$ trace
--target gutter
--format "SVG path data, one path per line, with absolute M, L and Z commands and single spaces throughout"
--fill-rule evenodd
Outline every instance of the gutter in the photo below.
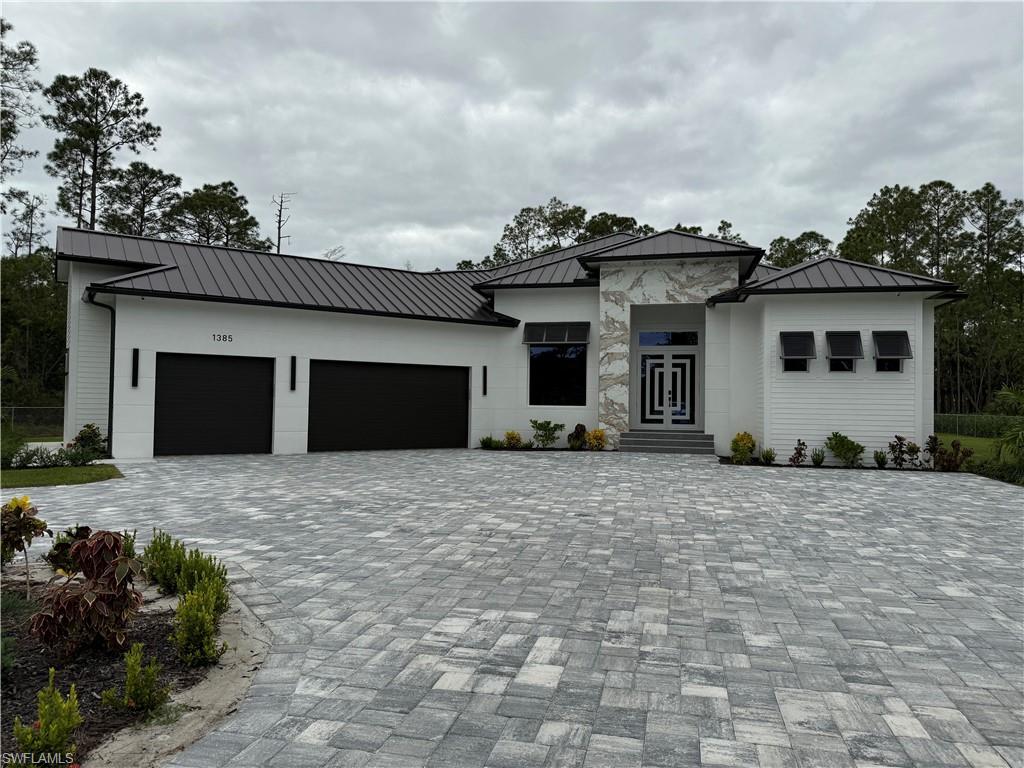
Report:
M 108 391 L 108 415 L 107 434 L 108 458 L 112 458 L 112 434 L 114 403 L 115 341 L 116 335 L 116 310 L 114 305 L 105 304 L 95 300 L 96 290 L 90 285 L 83 298 L 86 302 L 110 311 L 110 337 L 109 360 Z

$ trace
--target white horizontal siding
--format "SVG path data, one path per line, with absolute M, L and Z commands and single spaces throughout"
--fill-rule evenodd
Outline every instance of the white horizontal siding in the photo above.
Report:
M 836 430 L 865 445 L 865 461 L 870 463 L 872 450 L 884 449 L 897 433 L 920 443 L 926 436 L 922 413 L 926 405 L 922 372 L 930 359 L 931 337 L 922 333 L 922 298 L 918 295 L 859 295 L 773 298 L 765 301 L 765 339 L 766 443 L 784 457 L 800 438 L 811 448 L 823 446 L 826 438 Z M 872 330 L 906 330 L 915 359 L 905 361 L 901 373 L 880 373 L 875 370 Z M 860 331 L 866 357 L 857 361 L 855 373 L 830 373 L 825 331 Z M 779 334 L 784 331 L 814 331 L 817 359 L 810 361 L 809 372 L 782 372 Z

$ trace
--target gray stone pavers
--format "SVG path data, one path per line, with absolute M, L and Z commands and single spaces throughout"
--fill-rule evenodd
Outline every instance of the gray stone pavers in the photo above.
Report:
M 663 768 L 700 765 L 781 768 L 892 766 L 1024 767 L 1024 490 L 969 475 L 738 468 L 695 456 L 426 451 L 180 459 L 123 465 L 125 479 L 94 485 L 27 490 L 52 528 L 78 523 L 139 530 L 140 546 L 153 524 L 226 560 L 236 594 L 269 626 L 274 645 L 237 712 L 168 763 L 173 768 L 296 766 L 523 768 Z

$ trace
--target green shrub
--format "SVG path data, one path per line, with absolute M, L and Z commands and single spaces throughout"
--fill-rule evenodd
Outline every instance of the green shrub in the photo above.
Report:
M 826 439 L 825 446 L 845 467 L 855 467 L 861 465 L 861 457 L 865 449 L 864 446 L 854 441 L 848 437 L 838 432 L 834 432 Z
M 533 440 L 526 440 L 520 445 L 521 449 L 527 450 L 531 450 L 535 448 L 535 444 Z
M 12 429 L 4 428 L 0 433 L 0 468 L 5 469 L 12 468 L 12 462 L 14 458 L 25 446 L 25 438 Z
M 77 466 L 84 466 L 90 464 L 99 457 L 91 450 L 69 446 L 54 450 L 41 446 L 24 446 L 13 455 L 10 462 L 10 468 L 17 469 Z
M 174 539 L 167 533 L 154 529 L 153 536 L 149 544 L 144 547 L 141 559 L 144 567 L 147 579 L 158 586 L 161 592 L 168 594 L 175 593 L 177 589 L 178 577 L 186 556 L 186 550 L 183 543 Z
M 226 567 L 213 556 L 203 554 L 199 549 L 191 549 L 183 561 L 178 575 L 176 590 L 178 594 L 183 595 L 193 590 L 202 582 L 209 582 L 216 585 L 215 595 L 216 599 L 215 609 L 218 615 L 223 614 L 228 608 L 229 598 Z
M 887 466 L 888 461 L 888 457 L 885 451 L 878 450 L 873 451 L 873 458 L 878 468 L 883 469 Z
M 77 435 L 68 445 L 68 447 L 90 452 L 97 458 L 107 454 L 106 438 L 95 423 L 87 423 L 82 428 Z
M 998 437 L 1018 418 L 1013 415 L 987 414 L 935 414 L 935 431 L 939 433 L 957 434 L 964 436 L 989 437 Z
M 518 449 L 522 447 L 522 438 L 519 432 L 512 430 L 505 432 L 504 441 L 505 447 L 512 450 Z
M 136 555 L 135 550 L 135 544 L 137 532 L 135 528 L 130 534 L 126 529 L 121 533 L 123 545 L 123 556 L 134 559 Z
M 490 435 L 480 437 L 480 448 L 486 450 L 498 450 L 504 447 L 503 442 L 499 439 L 497 439 Z
M 567 436 L 567 441 L 569 449 L 579 451 L 584 449 L 587 430 L 585 425 L 578 423 L 572 432 Z
M 775 462 L 776 456 L 776 452 L 774 449 L 765 447 L 760 451 L 760 458 L 761 462 L 766 465 L 771 465 Z
M 74 526 L 57 533 L 50 551 L 42 558 L 56 571 L 60 570 L 67 574 L 72 574 L 77 570 L 70 553 L 73 545 L 79 541 L 88 539 L 92 533 L 92 529 L 88 526 Z
M 811 458 L 813 466 L 818 467 L 822 466 L 826 457 L 826 453 L 824 449 L 820 448 L 814 448 L 811 453 Z
M 607 437 L 604 429 L 596 428 L 595 429 L 587 431 L 584 437 L 584 443 L 587 450 L 592 451 L 601 451 L 605 449 L 607 445 Z
M 194 589 L 181 597 L 174 620 L 174 629 L 171 639 L 177 650 L 179 657 L 189 665 L 196 666 L 211 664 L 217 661 L 226 650 L 226 644 L 217 645 L 218 615 L 216 608 L 218 597 L 218 584 L 211 582 L 202 582 Z
M 973 460 L 966 463 L 966 471 L 993 479 L 1024 486 L 1024 465 L 1019 465 L 993 460 Z
M 49 668 L 49 685 L 37 694 L 37 720 L 30 726 L 23 725 L 19 716 L 14 720 L 14 735 L 21 751 L 29 753 L 35 758 L 45 758 L 36 762 L 55 762 L 63 760 L 63 756 L 72 755 L 77 751 L 77 747 L 71 740 L 73 733 L 82 723 L 75 686 L 72 684 L 66 700 L 55 687 L 55 669 Z
M 530 424 L 533 429 L 533 435 L 535 443 L 542 448 L 549 448 L 557 442 L 559 434 L 565 429 L 565 425 L 560 423 L 554 423 L 548 420 L 542 421 L 530 419 Z
M 806 461 L 807 451 L 807 447 L 805 442 L 798 439 L 792 455 L 789 457 L 788 462 L 791 466 L 800 466 Z
M 110 707 L 148 713 L 156 711 L 168 700 L 170 690 L 168 686 L 160 686 L 159 681 L 161 666 L 154 657 L 143 667 L 143 645 L 136 642 L 124 656 L 125 664 L 125 679 L 123 695 L 119 695 L 115 687 L 102 691 L 102 703 Z
M 730 445 L 732 464 L 747 464 L 753 454 L 755 447 L 755 441 L 752 435 L 748 432 L 740 432 L 735 435 Z

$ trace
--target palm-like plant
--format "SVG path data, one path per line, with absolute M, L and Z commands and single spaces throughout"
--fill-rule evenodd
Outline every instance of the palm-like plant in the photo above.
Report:
M 997 454 L 1000 460 L 1012 463 L 1024 465 L 1024 389 L 1020 388 L 1003 387 L 996 395 L 996 401 L 1002 412 L 1015 415 L 1012 421 L 1004 430 L 996 442 Z

